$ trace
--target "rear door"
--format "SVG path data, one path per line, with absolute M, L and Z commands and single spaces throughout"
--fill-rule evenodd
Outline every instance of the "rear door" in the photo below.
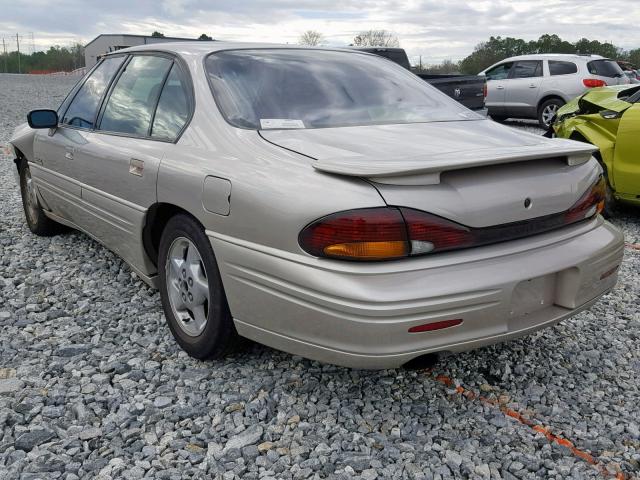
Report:
M 87 143 L 76 158 L 80 165 L 76 178 L 82 186 L 82 199 L 87 211 L 82 226 L 130 263 L 147 271 L 155 269 L 147 260 L 142 243 L 142 231 L 147 210 L 156 200 L 157 173 L 168 142 L 174 142 L 186 120 L 190 108 L 187 102 L 185 75 L 172 57 L 159 54 L 134 54 L 114 82 L 100 111 L 97 129 L 87 135 Z M 176 90 L 182 93 L 181 99 L 176 100 Z
M 535 117 L 537 114 L 537 105 L 540 94 L 540 88 L 543 77 L 543 64 L 542 60 L 524 60 L 516 62 L 510 71 L 509 77 L 505 82 L 505 110 L 507 116 L 511 115 L 520 117 L 525 116 Z
M 485 74 L 487 81 L 487 96 L 485 104 L 489 114 L 500 115 L 504 115 L 505 93 L 506 84 L 510 71 L 513 66 L 514 62 L 504 62 L 486 71 Z
M 76 224 L 77 224 L 85 213 L 81 203 L 81 187 L 77 180 L 78 164 L 76 156 L 88 143 L 87 136 L 94 126 L 99 106 L 104 95 L 126 57 L 125 55 L 105 58 L 67 98 L 59 110 L 60 123 L 56 130 L 37 130 L 34 141 L 34 163 L 31 167 L 32 175 L 47 207 L 56 214 Z

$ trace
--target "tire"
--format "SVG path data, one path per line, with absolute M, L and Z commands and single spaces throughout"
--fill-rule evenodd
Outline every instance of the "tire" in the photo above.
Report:
M 178 214 L 170 219 L 161 236 L 158 261 L 161 300 L 167 322 L 174 337 L 183 350 L 191 356 L 202 360 L 222 357 L 231 352 L 238 345 L 239 339 L 230 313 L 216 260 L 211 245 L 202 228 L 193 218 L 184 214 Z
M 548 100 L 547 100 L 540 105 L 538 109 L 538 121 L 541 128 L 546 129 L 550 128 L 552 124 L 555 119 L 558 109 L 566 103 L 564 101 L 558 98 L 553 98 Z
M 602 214 L 605 218 L 609 219 L 615 216 L 617 211 L 618 203 L 614 196 L 614 192 L 610 185 L 607 174 L 605 174 L 606 191 L 605 198 L 605 203 L 604 208 Z
M 504 116 L 500 115 L 495 115 L 489 114 L 490 118 L 496 122 L 501 123 L 505 122 L 509 117 Z
M 22 202 L 27 224 L 31 232 L 39 236 L 52 236 L 63 231 L 63 226 L 52 220 L 45 215 L 40 203 L 32 180 L 29 166 L 27 160 L 23 158 L 19 166 L 20 187 Z

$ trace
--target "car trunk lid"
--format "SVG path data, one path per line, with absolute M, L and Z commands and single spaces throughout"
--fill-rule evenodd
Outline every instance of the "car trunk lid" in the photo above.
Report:
M 597 178 L 599 171 L 590 160 L 594 146 L 567 140 L 549 139 L 495 124 L 489 120 L 469 121 L 299 130 L 262 130 L 261 135 L 269 142 L 310 157 L 314 168 L 327 173 L 368 178 L 389 205 L 405 206 L 429 212 L 472 227 L 482 227 L 520 221 L 568 210 Z

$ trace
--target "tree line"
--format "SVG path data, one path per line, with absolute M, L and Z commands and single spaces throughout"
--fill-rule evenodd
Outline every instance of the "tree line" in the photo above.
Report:
M 31 54 L 16 51 L 4 53 L 0 52 L 0 72 L 5 73 L 27 73 L 68 72 L 85 66 L 84 47 L 81 43 L 75 43 L 69 46 L 60 46 L 56 45 L 51 47 L 45 51 L 38 51 Z M 203 33 L 198 38 L 198 40 L 214 40 L 211 36 Z M 160 32 L 154 31 L 151 36 L 157 38 L 165 38 L 164 34 Z
M 0 53 L 0 71 L 6 73 L 52 72 L 57 71 L 72 71 L 85 65 L 84 52 L 84 46 L 78 43 L 76 43 L 68 47 L 52 46 L 46 51 L 39 51 L 29 54 L 15 52 Z
M 477 44 L 472 53 L 462 60 L 457 62 L 449 59 L 437 64 L 416 65 L 414 69 L 428 73 L 453 73 L 476 74 L 493 64 L 509 57 L 518 55 L 543 53 L 595 54 L 614 59 L 628 61 L 640 69 L 640 48 L 629 50 L 625 50 L 609 42 L 604 42 L 583 38 L 575 42 L 571 42 L 564 40 L 555 34 L 544 34 L 536 40 L 528 41 L 520 38 L 493 36 L 487 41 Z M 353 38 L 352 46 L 367 46 L 396 47 L 400 45 L 397 37 L 385 30 L 368 30 L 358 34 Z M 302 45 L 316 46 L 326 44 L 326 39 L 322 33 L 312 30 L 308 30 L 299 37 L 298 43 Z
M 609 42 L 604 42 L 582 38 L 574 43 L 562 39 L 556 34 L 544 34 L 536 40 L 528 41 L 519 38 L 507 37 L 492 37 L 487 41 L 479 43 L 471 54 L 459 62 L 450 62 L 449 68 L 468 74 L 476 74 L 493 64 L 508 57 L 527 54 L 555 53 L 578 54 L 594 54 L 613 59 L 629 61 L 640 69 L 640 48 L 629 50 L 625 50 Z
M 598 54 L 609 58 L 628 61 L 640 69 L 640 48 L 625 50 L 611 43 L 583 38 L 575 42 L 566 41 L 554 34 L 544 34 L 537 39 L 529 41 L 518 38 L 497 36 L 476 45 L 472 53 L 460 61 L 446 60 L 438 64 L 417 65 L 416 69 L 429 73 L 453 73 L 476 74 L 491 65 L 505 58 L 518 55 L 540 53 L 559 53 Z M 54 45 L 46 51 L 40 51 L 29 54 L 14 52 L 0 53 L 0 72 L 17 73 L 60 71 L 71 71 L 84 65 L 84 48 L 79 42 L 67 47 Z M 360 46 L 399 47 L 400 43 L 397 36 L 387 30 L 371 30 L 361 31 L 353 37 L 351 46 Z M 326 39 L 322 33 L 314 30 L 308 30 L 299 36 L 298 43 L 302 45 L 317 46 L 326 44 Z M 197 40 L 213 40 L 210 36 L 203 33 Z M 165 34 L 155 31 L 151 36 L 163 38 Z

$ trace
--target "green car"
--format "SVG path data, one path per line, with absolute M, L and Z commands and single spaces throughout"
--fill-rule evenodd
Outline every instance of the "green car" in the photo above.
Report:
M 595 88 L 576 98 L 559 109 L 553 129 L 556 136 L 590 143 L 598 147 L 599 151 L 596 155 L 602 164 L 608 183 L 606 212 L 611 213 L 617 201 L 640 205 L 640 85 L 623 85 L 611 87 Z

